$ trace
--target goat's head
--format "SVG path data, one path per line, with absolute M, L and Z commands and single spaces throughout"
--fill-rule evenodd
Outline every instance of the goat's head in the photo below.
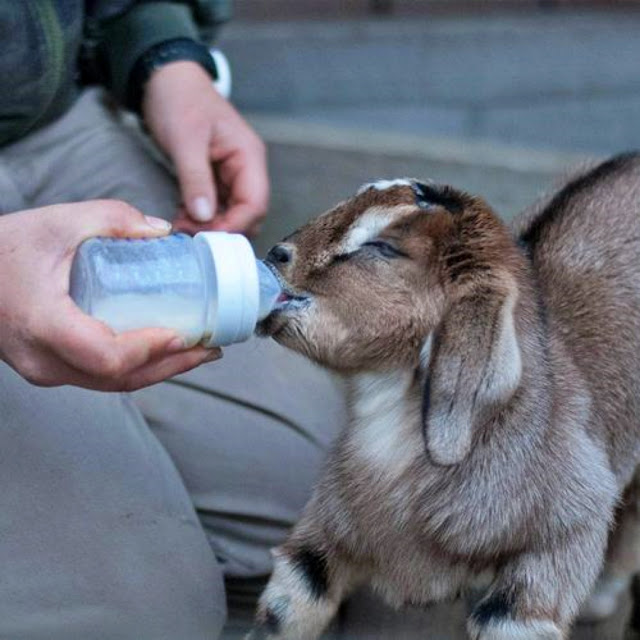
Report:
M 285 287 L 278 308 L 261 324 L 260 332 L 320 363 L 342 372 L 380 371 L 419 366 L 421 361 L 428 367 L 425 420 L 432 425 L 427 437 L 435 458 L 446 464 L 462 458 L 470 445 L 470 425 L 479 410 L 512 395 L 520 380 L 521 361 L 514 316 L 518 290 L 517 282 L 523 259 L 505 226 L 482 200 L 449 187 L 403 179 L 364 185 L 356 195 L 308 223 L 271 250 L 267 260 Z

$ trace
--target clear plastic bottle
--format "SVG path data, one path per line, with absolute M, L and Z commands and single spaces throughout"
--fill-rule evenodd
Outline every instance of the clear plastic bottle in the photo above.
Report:
M 200 343 L 210 346 L 222 346 L 248 339 L 253 332 L 258 321 L 267 316 L 272 309 L 281 291 L 277 278 L 261 261 L 256 260 L 250 243 L 242 235 L 219 232 L 202 232 L 192 238 L 184 234 L 176 234 L 154 239 L 130 239 L 96 238 L 85 241 L 78 249 L 71 270 L 70 295 L 83 311 L 104 322 L 117 332 L 146 327 L 161 327 L 174 329 L 184 337 L 190 345 Z

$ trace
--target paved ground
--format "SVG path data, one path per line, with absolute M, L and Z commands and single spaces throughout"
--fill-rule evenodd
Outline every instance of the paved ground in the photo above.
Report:
M 400 612 L 391 611 L 371 596 L 365 595 L 346 605 L 337 620 L 333 630 L 322 637 L 327 640 L 468 640 L 465 630 L 466 607 L 461 603 L 438 605 L 426 611 L 409 610 Z M 627 624 L 630 613 L 630 599 L 627 598 L 616 615 L 606 623 L 595 625 L 577 625 L 572 634 L 570 640 L 640 640 L 640 634 L 630 631 Z M 232 622 L 226 630 L 223 640 L 239 640 L 251 628 L 246 620 Z

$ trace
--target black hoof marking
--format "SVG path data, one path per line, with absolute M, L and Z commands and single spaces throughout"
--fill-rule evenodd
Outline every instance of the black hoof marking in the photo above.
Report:
M 276 634 L 280 633 L 281 627 L 285 619 L 288 607 L 290 602 L 290 598 L 286 596 L 280 596 L 271 601 L 264 615 L 264 618 L 262 622 L 262 627 L 272 634 Z
M 280 629 L 280 619 L 270 608 L 266 613 L 265 619 L 264 626 L 270 633 L 275 634 L 279 633 Z
M 307 582 L 308 587 L 314 597 L 318 599 L 326 595 L 328 588 L 328 572 L 326 559 L 324 555 L 309 548 L 302 548 L 291 559 L 292 564 L 302 572 Z
M 472 613 L 472 617 L 476 624 L 481 627 L 496 619 L 511 619 L 515 603 L 514 595 L 510 593 L 495 593 L 486 600 L 479 603 Z

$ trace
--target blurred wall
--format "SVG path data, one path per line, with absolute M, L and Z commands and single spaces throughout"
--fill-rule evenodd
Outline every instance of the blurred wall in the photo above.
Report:
M 477 12 L 484 12 L 508 9 L 519 10 L 592 7 L 621 8 L 638 5 L 638 0 L 234 0 L 235 16 L 242 20 L 264 20 L 306 18 L 321 18 L 331 16 L 339 18 L 353 18 L 385 14 L 394 16 Z
M 222 45 L 230 56 L 235 73 L 234 100 L 244 111 L 277 114 L 293 119 L 368 129 L 478 139 L 490 139 L 537 148 L 604 153 L 640 146 L 640 10 L 627 11 L 532 11 L 522 13 L 381 19 L 233 22 L 223 33 Z

